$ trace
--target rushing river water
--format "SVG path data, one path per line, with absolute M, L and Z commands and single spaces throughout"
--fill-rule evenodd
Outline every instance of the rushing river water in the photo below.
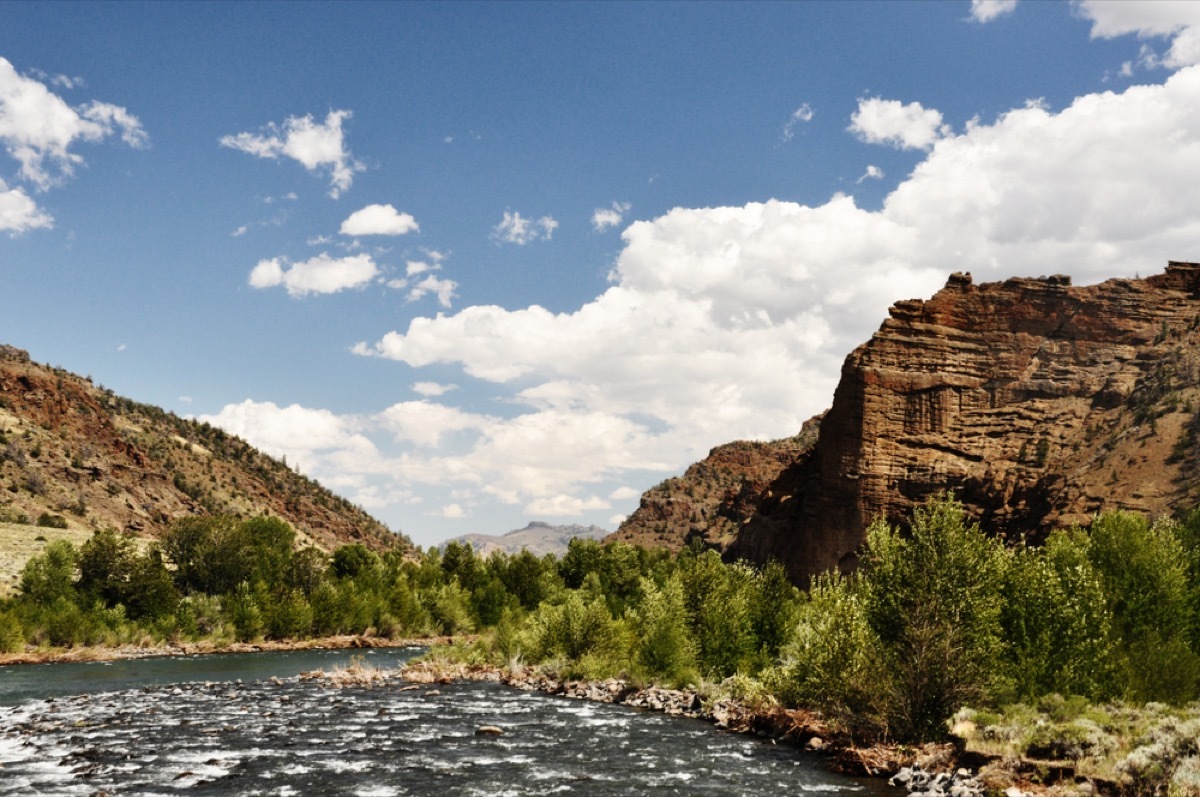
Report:
M 825 773 L 818 759 L 792 748 L 718 730 L 705 722 L 519 691 L 491 683 L 465 683 L 403 691 L 395 684 L 366 688 L 336 688 L 294 677 L 301 671 L 347 663 L 352 652 L 307 651 L 0 668 L 0 793 L 25 795 L 434 795 L 438 797 L 571 794 L 584 795 L 832 795 L 875 797 L 899 793 L 881 782 Z M 391 666 L 414 652 L 375 650 L 365 657 L 367 665 Z M 487 723 L 505 729 L 502 736 L 476 736 L 476 728 Z

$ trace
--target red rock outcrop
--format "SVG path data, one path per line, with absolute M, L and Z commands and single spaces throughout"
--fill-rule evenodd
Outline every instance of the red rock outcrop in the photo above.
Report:
M 1038 540 L 1054 527 L 1088 523 L 1097 511 L 1120 508 L 1158 515 L 1189 506 L 1200 497 L 1198 446 L 1200 394 L 1200 264 L 1171 262 L 1164 274 L 1144 279 L 1119 279 L 1077 288 L 1063 275 L 975 285 L 969 274 L 955 274 L 932 299 L 897 302 L 877 333 L 846 359 L 837 391 L 814 447 L 780 472 L 727 549 L 728 556 L 762 561 L 779 558 L 799 581 L 831 567 L 852 568 L 869 523 L 880 517 L 903 523 L 913 507 L 944 491 L 952 490 L 971 516 L 992 533 Z

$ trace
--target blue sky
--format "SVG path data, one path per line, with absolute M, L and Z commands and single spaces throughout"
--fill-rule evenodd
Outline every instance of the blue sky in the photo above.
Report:
M 425 545 L 466 532 L 500 533 L 536 520 L 617 525 L 644 490 L 730 439 L 785 437 L 829 404 L 843 357 L 877 327 L 893 300 L 929 296 L 957 269 L 983 280 L 1064 272 L 1081 282 L 1160 271 L 1168 259 L 1200 259 L 1200 4 L 1165 2 L 963 2 L 921 3 L 87 3 L 3 3 L 0 12 L 0 339 L 131 397 L 221 425 L 287 460 Z

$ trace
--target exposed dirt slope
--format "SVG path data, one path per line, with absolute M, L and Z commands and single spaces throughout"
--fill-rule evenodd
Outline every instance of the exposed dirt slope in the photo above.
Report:
M 357 541 L 378 550 L 412 547 L 407 538 L 394 533 L 360 509 L 239 439 L 207 424 L 200 424 L 116 395 L 77 375 L 30 361 L 27 353 L 9 346 L 0 346 L 0 523 L 34 523 L 44 514 L 59 517 L 75 530 L 109 526 L 150 537 L 160 534 L 172 520 L 185 515 L 226 513 L 246 517 L 266 513 L 285 518 L 302 535 L 327 548 Z

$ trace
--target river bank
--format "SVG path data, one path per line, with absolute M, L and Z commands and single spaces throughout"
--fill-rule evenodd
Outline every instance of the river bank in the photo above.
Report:
M 1063 766 L 1063 762 L 1044 762 L 984 753 L 961 743 L 927 743 L 919 746 L 885 743 L 863 746 L 812 711 L 785 708 L 770 700 L 744 701 L 698 690 L 675 690 L 652 686 L 639 686 L 617 678 L 591 682 L 563 679 L 541 668 L 523 667 L 512 670 L 489 665 L 425 660 L 410 663 L 395 673 L 379 673 L 376 678 L 402 680 L 411 686 L 445 684 L 457 681 L 492 681 L 523 691 L 532 691 L 584 701 L 617 704 L 641 710 L 703 720 L 734 733 L 747 734 L 822 755 L 829 770 L 843 774 L 884 778 L 913 795 L 932 797 L 978 797 L 983 794 L 1010 797 L 1082 797 L 1120 794 L 1120 788 L 1112 780 L 1076 776 L 1073 768 Z M 371 675 L 343 673 L 347 684 L 361 685 L 372 681 Z
M 346 649 L 390 648 L 449 644 L 460 637 L 391 638 L 359 635 L 338 635 L 300 640 L 263 640 L 250 643 L 202 641 L 118 646 L 82 646 L 70 648 L 54 648 L 5 654 L 0 654 L 0 666 L 17 665 L 98 661 L 112 661 L 141 658 L 320 649 L 338 650 Z
M 844 774 L 889 777 L 907 766 L 942 771 L 959 765 L 957 749 L 949 744 L 859 746 L 847 735 L 839 731 L 814 712 L 798 709 L 788 709 L 768 701 L 752 703 L 724 697 L 710 698 L 698 690 L 676 690 L 653 686 L 638 686 L 624 680 L 613 678 L 594 682 L 562 679 L 539 668 L 506 669 L 490 665 L 466 664 L 435 661 L 419 661 L 407 665 L 394 676 L 408 683 L 422 685 L 445 684 L 457 681 L 491 681 L 524 691 L 533 691 L 585 701 L 616 704 L 638 709 L 707 721 L 724 730 L 752 735 L 822 754 L 833 770 Z

